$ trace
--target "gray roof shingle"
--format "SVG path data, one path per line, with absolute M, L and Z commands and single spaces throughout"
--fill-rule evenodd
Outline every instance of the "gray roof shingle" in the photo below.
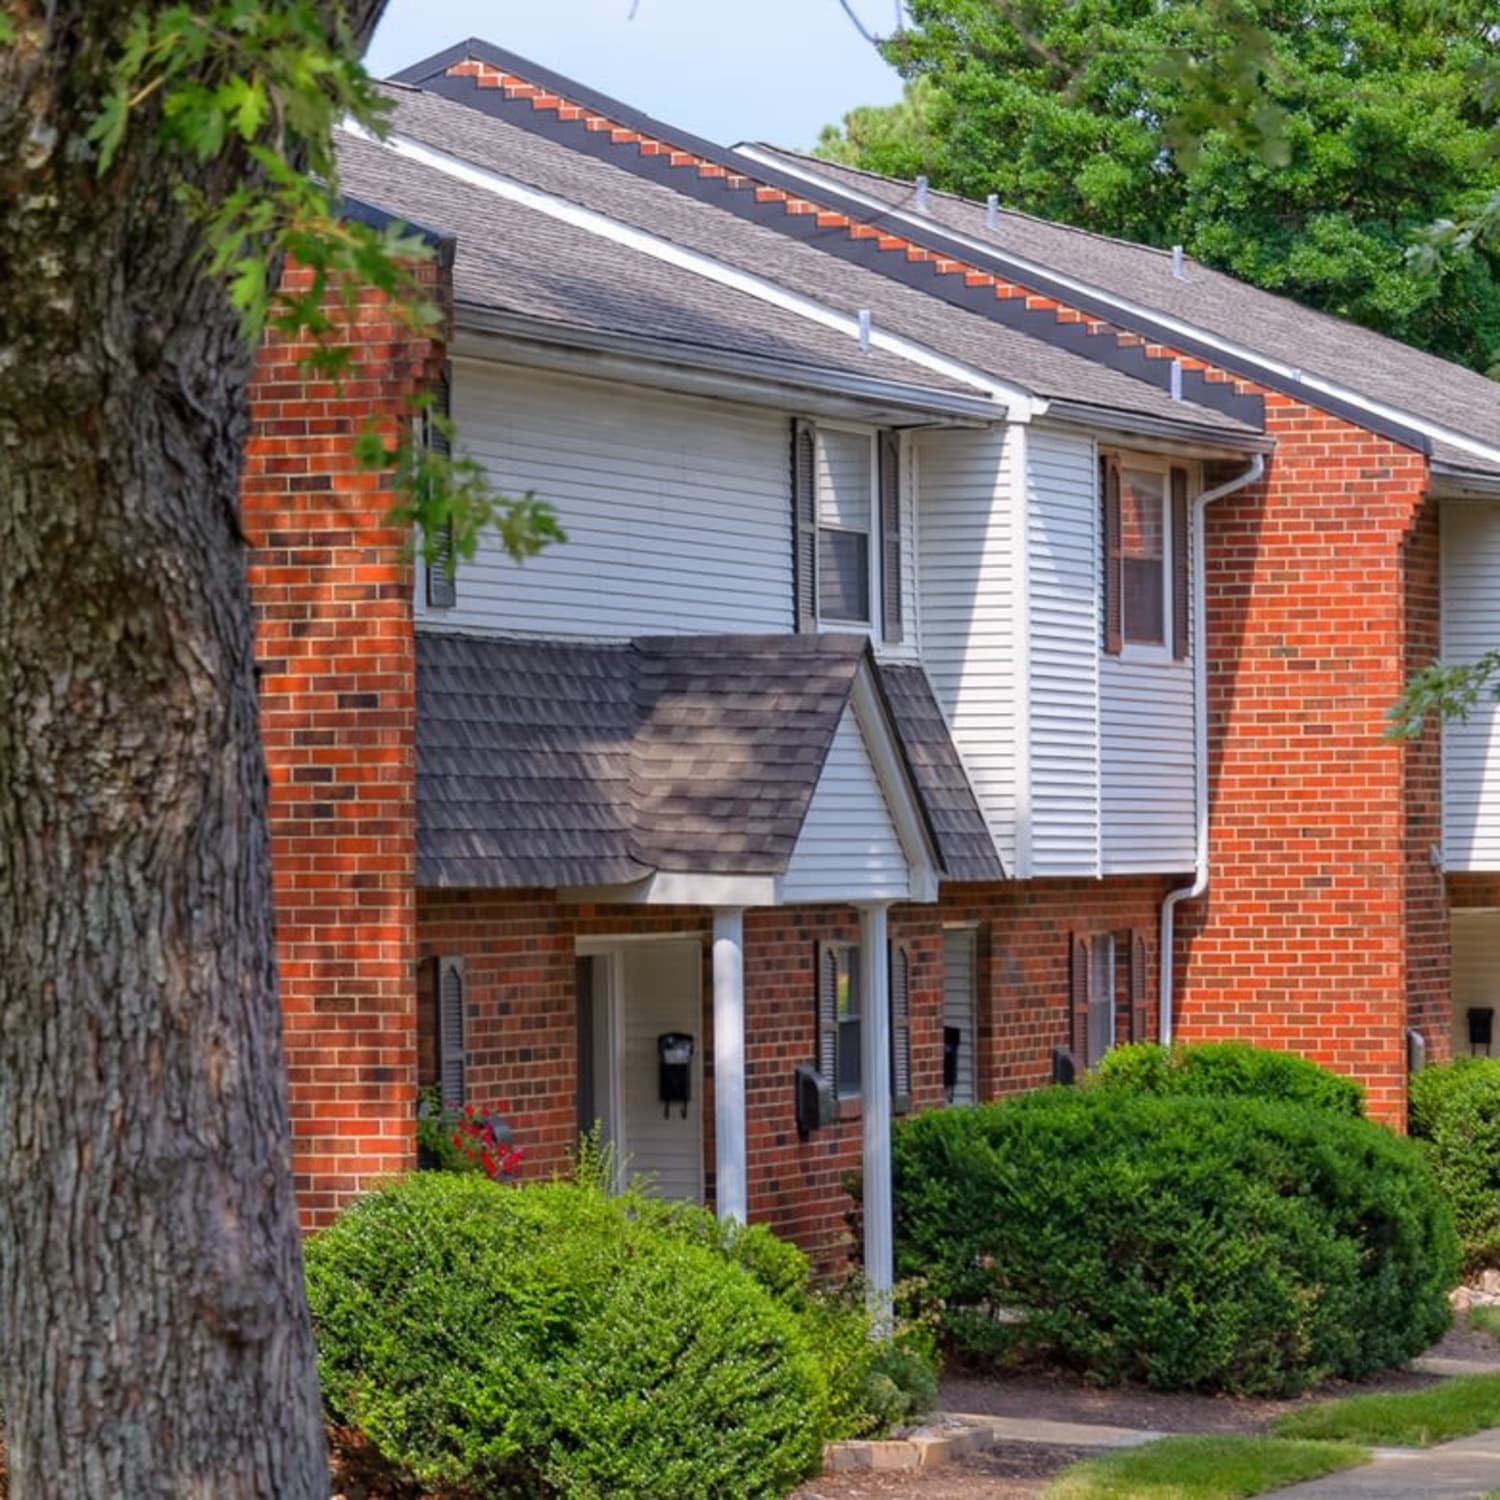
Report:
M 1479 440 L 1500 445 L 1500 386 L 1478 373 L 1365 328 L 1256 287 L 1187 257 L 1181 279 L 1173 274 L 1171 253 L 1003 209 L 993 230 L 988 226 L 986 206 L 948 193 L 928 191 L 926 215 L 938 226 L 952 229 L 1131 302 L 1187 322 L 1267 357 L 1332 381 L 1352 391 Z M 838 184 L 908 211 L 914 207 L 914 184 L 766 146 L 761 148 L 793 166 L 818 172 Z M 1462 462 L 1479 470 L 1496 467 L 1467 453 Z
M 863 355 L 852 337 L 597 236 L 438 173 L 353 135 L 338 135 L 341 188 L 347 193 L 402 218 L 456 238 L 455 293 L 457 300 L 573 328 L 640 335 L 711 350 L 719 350 L 969 394 L 973 389 L 881 349 Z
M 947 876 L 954 881 L 995 881 L 1005 877 L 994 843 L 924 669 L 916 664 L 883 663 L 879 671 L 888 704 L 914 778 L 931 819 Z
M 850 315 L 868 308 L 876 325 L 1031 392 L 1187 426 L 1243 434 L 1252 429 L 1220 412 L 1189 401 L 1173 401 L 1166 391 L 1065 349 L 1057 348 L 860 266 L 841 261 L 787 235 L 553 141 L 469 105 L 404 86 L 391 86 L 393 130 L 461 159 L 706 256 Z M 493 279 L 465 267 L 465 241 L 495 242 L 495 254 L 504 253 L 494 210 L 457 194 L 458 184 L 437 176 L 423 193 L 403 176 L 382 187 L 386 156 L 371 159 L 350 151 L 354 172 L 345 184 L 349 193 L 391 211 L 410 215 L 457 236 L 460 297 L 471 289 L 476 302 L 505 296 L 509 266 Z M 621 248 L 585 235 L 590 244 L 568 245 L 563 254 L 569 267 L 577 266 L 585 287 L 608 279 Z M 768 314 L 777 310 L 743 293 L 743 310 L 727 290 L 714 287 L 711 292 L 717 315 L 726 320 L 731 348 L 739 325 L 780 327 Z M 573 313 L 558 319 L 586 326 L 592 313 L 581 296 Z M 657 267 L 671 290 L 692 279 L 683 272 Z M 867 362 L 856 367 L 880 374 Z M 924 372 L 923 384 L 938 383 Z
M 419 886 L 479 888 L 588 886 L 630 883 L 658 870 L 727 874 L 779 874 L 789 860 L 868 644 L 861 636 L 833 635 L 651 637 L 624 643 L 584 643 L 421 632 L 417 641 L 417 858 Z M 881 669 L 892 721 L 952 879 L 1000 878 L 983 820 L 920 667 Z

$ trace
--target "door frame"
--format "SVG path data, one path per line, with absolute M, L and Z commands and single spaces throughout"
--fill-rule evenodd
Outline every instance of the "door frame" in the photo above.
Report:
M 628 948 L 651 944 L 691 947 L 695 951 L 693 1005 L 694 1024 L 693 1105 L 697 1112 L 698 1141 L 695 1201 L 701 1206 L 706 1200 L 705 1150 L 707 1141 L 705 1095 L 704 996 L 702 959 L 703 933 L 691 932 L 586 936 L 575 937 L 575 957 L 593 957 L 596 986 L 603 976 L 603 1010 L 609 1062 L 608 1118 L 601 1117 L 610 1140 L 614 1143 L 617 1159 L 617 1190 L 628 1180 L 630 1143 L 625 1124 L 624 1093 L 625 1008 L 627 1001 L 624 959 Z M 596 1030 L 595 1047 L 601 1042 Z

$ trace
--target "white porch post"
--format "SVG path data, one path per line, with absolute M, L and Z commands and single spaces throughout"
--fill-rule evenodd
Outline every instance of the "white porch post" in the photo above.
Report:
M 893 1215 L 891 1169 L 891 1017 L 889 999 L 887 906 L 871 905 L 860 908 L 861 936 L 861 1081 L 863 1132 L 863 1194 L 865 1271 L 879 1322 L 885 1327 L 889 1316 L 889 1297 L 893 1282 Z
M 716 1206 L 719 1219 L 747 1220 L 746 1086 L 745 1081 L 743 910 L 735 908 L 715 909 L 713 921 L 713 1024 L 716 1162 Z

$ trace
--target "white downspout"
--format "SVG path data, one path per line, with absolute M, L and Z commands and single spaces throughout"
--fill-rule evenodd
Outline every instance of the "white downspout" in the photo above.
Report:
M 1191 885 L 1173 889 L 1162 902 L 1160 925 L 1159 994 L 1159 1036 L 1165 1046 L 1173 1040 L 1173 956 L 1175 907 L 1181 902 L 1198 899 L 1206 893 L 1209 883 L 1209 835 L 1207 721 L 1207 627 L 1205 561 L 1205 529 L 1207 506 L 1260 480 L 1266 467 L 1263 455 L 1255 453 L 1244 473 L 1195 497 L 1191 514 L 1191 555 L 1192 621 L 1197 633 L 1193 651 L 1194 692 L 1194 786 L 1196 829 L 1194 878 Z

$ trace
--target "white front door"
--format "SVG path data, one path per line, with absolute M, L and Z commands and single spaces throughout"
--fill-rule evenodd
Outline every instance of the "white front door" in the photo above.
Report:
M 661 1197 L 701 1202 L 704 1196 L 702 1106 L 703 1081 L 702 948 L 698 939 L 589 943 L 593 987 L 590 1056 L 579 1060 L 590 1081 L 593 1104 L 624 1176 L 634 1179 Z M 688 1104 L 661 1101 L 660 1038 L 671 1033 L 692 1037 Z

